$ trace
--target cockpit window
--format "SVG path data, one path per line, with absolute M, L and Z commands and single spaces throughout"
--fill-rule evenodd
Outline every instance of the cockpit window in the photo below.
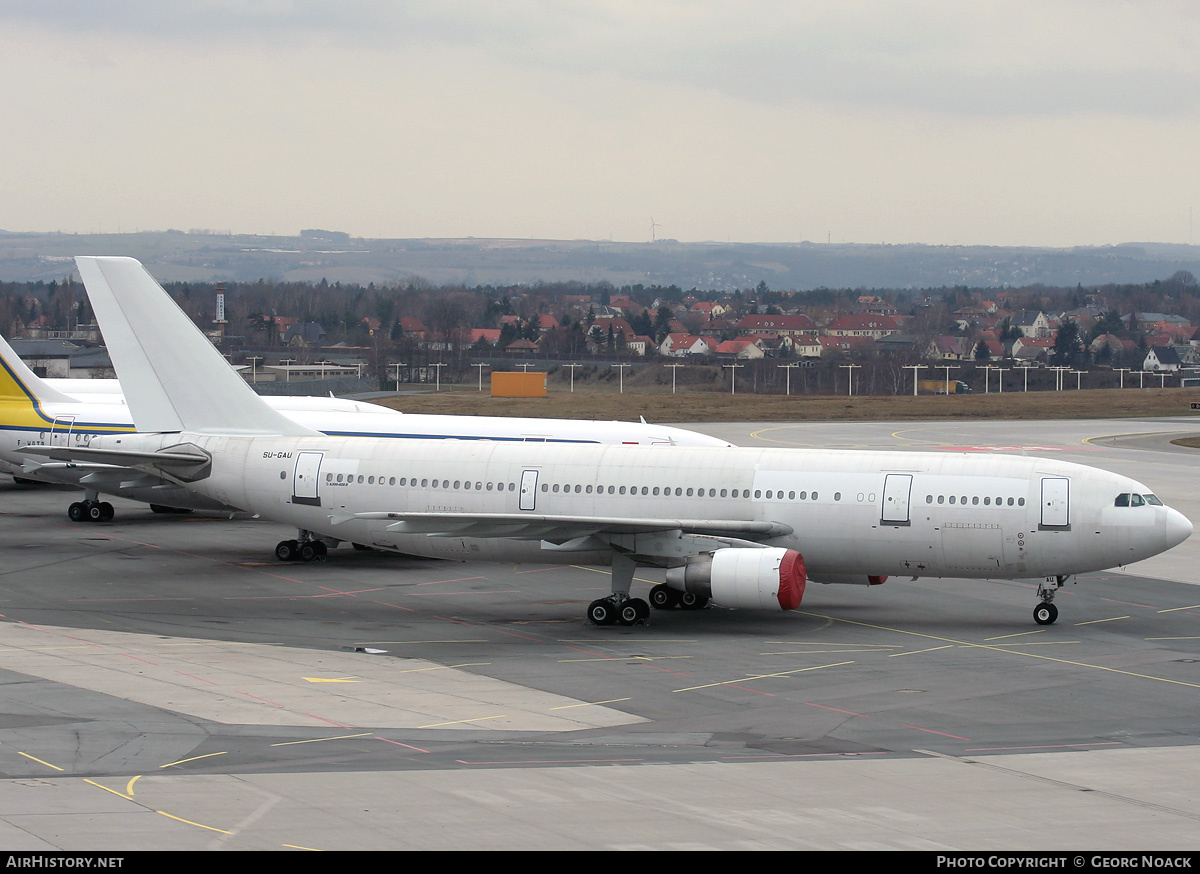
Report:
M 1130 504 L 1130 494 L 1126 493 L 1117 496 L 1115 500 L 1115 507 L 1128 507 Z
M 1142 496 L 1148 504 L 1156 506 L 1163 506 L 1163 502 L 1154 495 L 1152 494 L 1147 494 Z
M 1134 507 L 1143 506 L 1145 502 L 1141 495 L 1135 493 L 1131 495 L 1130 505 Z

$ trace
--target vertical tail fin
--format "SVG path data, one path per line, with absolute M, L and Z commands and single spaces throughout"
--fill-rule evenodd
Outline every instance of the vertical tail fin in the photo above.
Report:
M 3 337 L 0 337 L 0 403 L 32 403 L 36 408 L 42 403 L 69 403 L 77 400 L 51 387 L 29 369 Z
M 78 256 L 76 262 L 138 430 L 148 432 L 188 431 L 226 434 L 310 436 L 317 434 L 276 412 L 261 400 L 143 267 L 133 258 Z

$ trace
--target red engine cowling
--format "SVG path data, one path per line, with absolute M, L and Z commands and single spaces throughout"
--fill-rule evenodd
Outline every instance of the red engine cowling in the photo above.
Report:
M 791 610 L 801 603 L 807 579 L 803 557 L 798 551 L 781 548 L 724 548 L 709 554 L 689 558 L 685 566 L 669 569 L 666 576 L 666 585 L 678 590 L 706 596 L 722 606 L 737 608 Z

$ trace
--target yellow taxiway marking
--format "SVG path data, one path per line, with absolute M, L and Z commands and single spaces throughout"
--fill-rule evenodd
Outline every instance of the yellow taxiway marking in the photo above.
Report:
M 610 571 L 576 565 L 570 565 L 570 567 L 581 570 L 583 570 L 608 576 L 612 576 Z M 653 585 L 657 585 L 657 581 L 634 577 L 633 580 Z
M 294 849 L 317 852 L 321 852 L 321 850 L 314 848 L 298 845 L 284 844 L 280 846 L 285 848 Z
M 1042 634 L 1046 633 L 1044 628 L 1036 630 L 1010 634 L 985 639 L 989 641 L 1000 640 L 1036 634 Z
M 65 770 L 63 768 L 53 765 L 27 753 L 19 752 L 18 754 L 60 772 Z
M 759 675 L 746 676 L 738 679 L 705 684 L 673 690 L 675 692 L 683 692 L 728 685 L 741 684 L 759 679 L 778 678 L 809 671 L 855 663 L 851 661 L 843 662 L 772 673 Z
M 297 741 L 273 743 L 270 747 L 279 747 L 291 745 L 298 745 L 312 743 L 374 736 L 373 732 L 365 732 L 356 734 L 318 738 Z
M 910 655 L 915 654 L 920 654 L 937 651 L 949 648 L 955 648 L 950 644 L 934 647 L 921 650 L 896 653 L 889 654 L 887 657 L 893 657 Z
M 118 791 L 105 786 L 90 779 L 84 778 L 84 782 L 128 800 L 132 800 L 132 793 L 128 794 L 124 794 Z
M 227 754 L 226 752 L 222 751 L 184 759 L 161 765 L 160 769 L 174 766 L 200 760 L 211 757 L 219 756 Z
M 195 826 L 199 828 L 216 832 L 223 834 L 232 834 L 232 832 L 225 830 L 205 825 L 184 819 L 165 812 L 158 809 L 156 812 L 167 817 L 189 825 Z
M 1200 636 L 1178 636 L 1176 637 L 1158 637 L 1146 638 L 1147 641 L 1161 641 L 1184 640 L 1193 640 L 1200 639 Z
M 1075 623 L 1075 626 L 1080 626 L 1103 623 L 1105 622 L 1121 620 L 1131 618 L 1128 616 L 1120 616 L 1116 617 L 1112 617 L 1104 619 L 1093 620 Z
M 357 683 L 361 681 L 358 677 L 325 678 L 302 677 L 301 679 L 311 683 Z
M 1200 608 L 1200 605 L 1193 605 L 1189 606 L 1165 609 L 1157 611 L 1159 613 L 1166 613 L 1179 611 L 1184 610 L 1190 610 Z
M 799 614 L 834 622 L 838 622 L 943 642 L 1015 655 L 1073 666 L 1187 687 L 1200 689 L 1200 684 L 1192 683 L 1112 668 L 1105 666 L 1052 657 L 988 644 L 957 640 L 924 633 L 895 628 L 819 614 L 800 611 L 792 611 Z
M 135 782 L 140 779 L 140 775 L 132 777 L 126 786 L 126 792 L 128 796 L 133 797 L 134 795 L 133 787 Z
M 582 707 L 607 705 L 608 704 L 632 700 L 629 698 L 619 698 L 617 699 L 611 699 L 603 701 L 590 702 L 586 702 L 569 705 L 560 706 L 551 708 L 552 711 L 570 709 Z
M 503 714 L 493 716 L 473 718 L 426 725 L 416 727 L 422 729 L 439 727 L 467 723 L 471 723 L 502 718 L 507 716 Z

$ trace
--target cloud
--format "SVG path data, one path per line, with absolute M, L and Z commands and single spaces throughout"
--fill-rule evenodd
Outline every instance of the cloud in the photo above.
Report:
M 1068 113 L 1110 113 L 1139 116 L 1195 112 L 1200 106 L 1200 13 L 1190 3 L 1075 0 L 1051 4 L 1030 0 L 972 3 L 932 0 L 902 3 L 837 0 L 814 2 L 667 0 L 651 4 L 612 0 L 513 0 L 502 4 L 481 0 L 343 0 L 336 5 L 320 0 L 61 0 L 11 0 L 0 9 L 0 18 L 76 33 L 106 33 L 192 44 L 222 41 L 275 46 L 310 43 L 388 53 L 442 47 L 545 76 L 595 74 L 684 86 L 765 104 L 867 106 L 966 116 L 1050 115 Z

